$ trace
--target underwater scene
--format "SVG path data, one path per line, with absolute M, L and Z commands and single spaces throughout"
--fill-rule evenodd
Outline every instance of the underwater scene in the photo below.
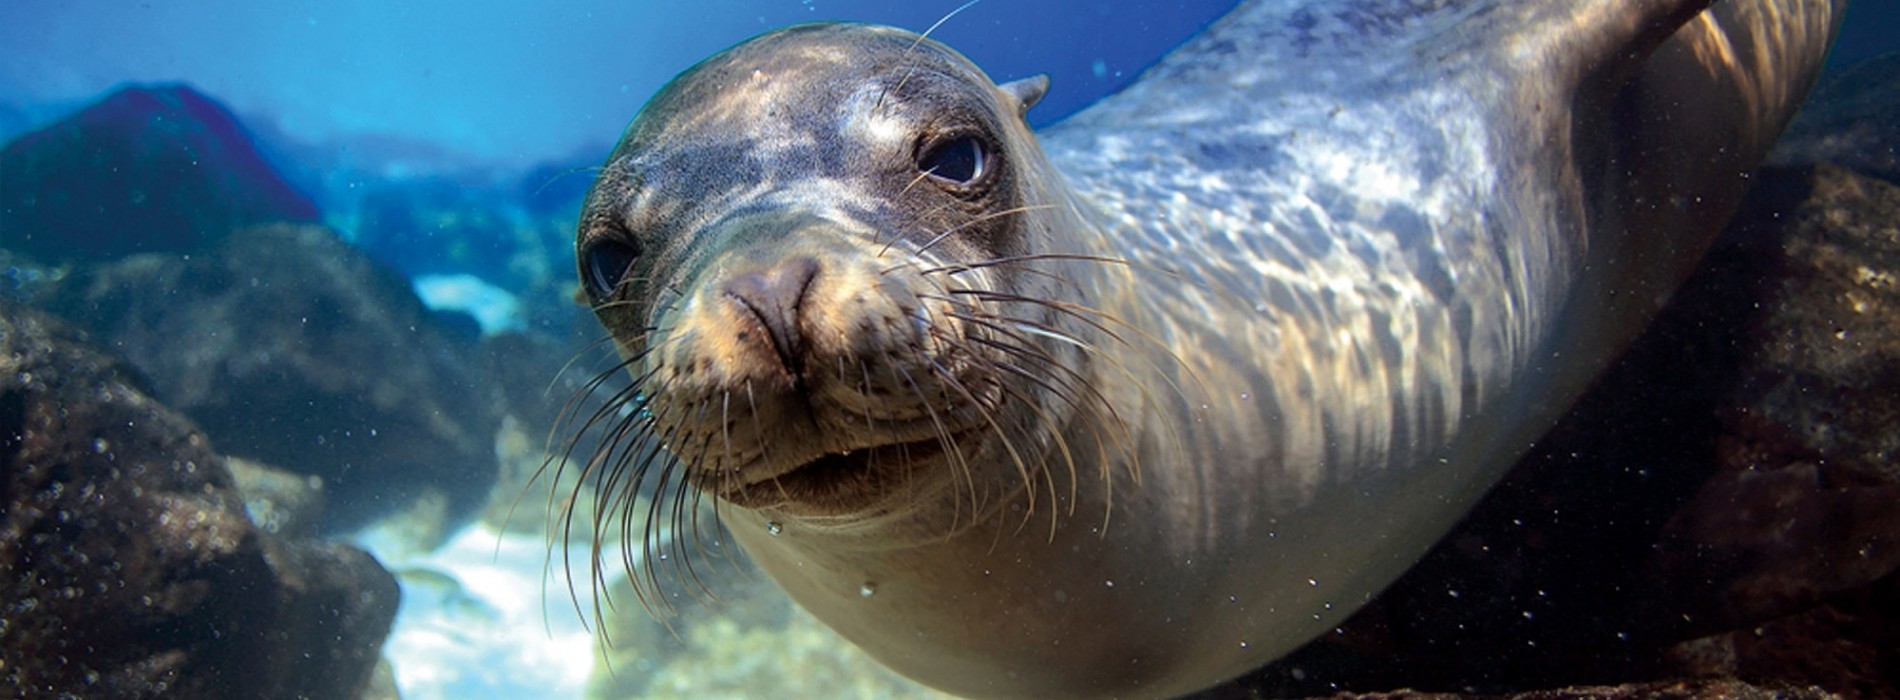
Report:
M 1732 0 L 1645 3 L 1362 0 L 491 2 L 8 0 L 0 15 L 0 698 L 1900 697 L 1900 2 L 1878 0 Z

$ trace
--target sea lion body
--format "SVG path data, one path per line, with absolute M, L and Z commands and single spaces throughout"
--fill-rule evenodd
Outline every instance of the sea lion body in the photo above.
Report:
M 1034 138 L 1019 117 L 1042 91 L 1034 80 L 996 86 L 951 50 L 894 30 L 848 25 L 803 26 L 763 36 L 697 65 L 657 95 L 633 122 L 588 200 L 577 245 L 588 295 L 637 377 L 632 409 L 588 467 L 613 490 L 647 478 L 709 492 L 735 540 L 805 608 L 895 670 L 948 692 L 991 697 L 1161 697 L 1202 689 L 1269 661 L 1333 627 L 1410 566 L 1556 417 L 1670 292 L 1724 221 L 1818 69 L 1844 1 L 1645 2 L 1253 2 L 1238 9 L 1115 96 Z M 678 522 L 691 501 L 678 490 L 663 498 L 651 520 Z

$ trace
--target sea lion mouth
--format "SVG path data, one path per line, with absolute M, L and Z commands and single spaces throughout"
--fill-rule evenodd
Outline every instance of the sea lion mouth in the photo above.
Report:
M 948 435 L 823 454 L 777 474 L 730 484 L 720 491 L 720 496 L 732 504 L 747 508 L 793 505 L 832 510 L 867 501 L 907 481 L 921 468 L 943 464 L 947 460 L 960 461 L 969 457 L 970 450 L 959 448 L 954 456 L 945 448 L 971 444 L 974 433 L 955 433 Z

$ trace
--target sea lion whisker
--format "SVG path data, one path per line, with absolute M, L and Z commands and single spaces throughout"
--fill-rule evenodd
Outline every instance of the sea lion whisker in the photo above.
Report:
M 1109 426 L 1114 428 L 1113 441 L 1126 459 L 1135 464 L 1139 462 L 1135 444 L 1131 438 L 1132 430 L 1105 395 L 1078 372 L 1039 349 L 996 341 L 979 341 L 1011 355 L 1038 362 L 1047 368 L 1063 373 L 1065 377 L 1047 379 L 1023 368 L 1007 363 L 994 363 L 996 367 L 1021 377 L 1040 386 L 1078 412 L 1077 419 L 1086 420 L 1097 427 L 1095 431 L 1098 442 L 1098 451 L 1106 454 L 1106 445 L 1099 444 L 1103 433 Z M 1082 401 L 1077 392 L 1087 395 L 1092 400 Z M 1104 473 L 1099 475 L 1107 484 L 1109 475 Z M 1051 383 L 1050 379 L 1056 379 L 1060 384 Z
M 548 534 L 550 557 L 557 539 L 564 543 L 568 541 L 573 530 L 573 518 L 576 513 L 578 490 L 587 486 L 590 477 L 596 479 L 604 464 L 614 459 L 613 455 L 625 445 L 625 432 L 630 429 L 629 419 L 638 417 L 634 415 L 614 422 L 605 439 L 599 443 L 582 465 L 576 480 L 576 490 L 560 501 L 559 512 L 555 512 L 554 489 L 550 491 L 549 512 L 554 515 L 558 527 L 550 527 Z M 639 381 L 619 392 L 592 415 L 577 436 L 559 456 L 551 455 L 535 475 L 537 479 L 553 463 L 555 471 L 552 486 L 557 488 L 567 464 L 572 461 L 573 451 L 578 445 L 578 436 L 590 431 L 602 421 L 618 412 L 616 406 L 621 404 L 620 396 L 637 392 Z M 564 568 L 571 572 L 571 564 L 564 549 Z
M 909 193 L 912 188 L 919 184 L 928 180 L 933 171 L 920 171 L 900 189 L 897 195 L 900 197 Z M 921 215 L 915 218 L 921 219 Z M 940 206 L 938 210 L 944 208 Z
M 730 551 L 721 545 L 724 540 L 725 527 L 720 510 L 721 499 L 712 498 L 709 506 L 705 500 L 708 490 L 697 488 L 687 488 L 691 485 L 682 482 L 682 487 L 692 492 L 692 502 L 690 506 L 694 514 L 692 530 L 694 547 L 703 554 L 709 549 L 701 534 L 704 529 L 701 524 L 706 518 L 700 515 L 702 508 L 711 508 L 711 528 L 715 538 L 712 543 L 718 550 L 718 559 L 724 559 L 728 565 L 736 565 L 736 561 L 731 558 Z M 734 571 L 741 571 L 735 567 Z M 719 477 L 724 482 L 725 478 Z
M 625 461 L 631 460 L 638 443 L 624 439 L 629 432 L 639 433 L 634 419 L 618 421 L 603 444 L 589 457 L 576 482 L 576 493 L 566 501 L 560 517 L 560 539 L 563 545 L 570 544 L 573 531 L 573 519 L 577 512 L 578 490 L 587 486 L 592 478 L 595 504 L 592 510 L 592 524 L 589 539 L 589 577 L 595 626 L 605 638 L 605 621 L 602 611 L 602 602 L 611 610 L 614 605 L 599 564 L 604 543 L 602 532 L 602 499 L 612 497 L 611 491 L 603 491 L 602 480 L 620 472 Z M 569 594 L 578 612 L 580 609 L 580 597 L 573 583 L 572 547 L 562 546 L 563 567 L 568 573 Z
M 569 397 L 557 411 L 543 442 L 544 458 L 512 500 L 505 512 L 502 529 L 506 530 L 511 526 L 514 513 L 528 494 L 531 487 L 552 469 L 554 473 L 550 481 L 548 512 L 551 513 L 554 506 L 558 480 L 567 462 L 586 430 L 573 431 L 565 448 L 556 448 L 555 444 L 563 429 L 571 426 L 571 421 L 578 417 L 581 400 L 610 378 L 622 376 L 628 364 L 620 361 L 614 368 L 597 375 L 584 384 L 582 388 Z M 578 353 L 560 369 L 563 374 L 578 357 Z M 550 524 L 544 516 L 544 527 Z M 545 391 L 552 392 L 552 383 Z M 497 552 L 501 543 L 497 540 Z M 549 540 L 550 552 L 553 542 Z
M 1045 337 L 1067 340 L 1068 344 L 1089 356 L 1100 358 L 1126 378 L 1135 379 L 1136 375 L 1113 355 L 1103 352 L 1095 346 L 1026 320 L 1003 317 L 980 318 L 956 314 L 956 316 L 974 324 L 990 327 L 1022 345 L 996 344 L 997 349 L 1019 352 L 1036 346 L 1017 331 L 1028 332 Z M 1089 405 L 1098 405 L 1106 409 L 1118 429 L 1117 434 L 1132 434 L 1132 430 L 1111 402 L 1075 370 L 1056 360 L 1045 351 L 1037 350 L 1033 354 L 1023 355 L 1045 363 L 1052 368 L 1073 375 L 1080 385 L 1097 398 Z M 1125 445 L 1124 455 L 1128 458 L 1129 471 L 1139 484 L 1139 457 L 1132 445 Z M 1154 399 L 1143 384 L 1138 389 L 1145 401 L 1153 403 Z
M 675 578 L 691 592 L 696 601 L 709 605 L 718 603 L 721 599 L 717 592 L 705 582 L 695 552 L 703 550 L 703 545 L 699 540 L 700 535 L 699 518 L 696 508 L 700 491 L 681 479 L 672 490 L 674 494 L 674 514 L 672 526 L 677 534 L 669 541 L 673 546 L 672 565 L 676 573 Z M 685 572 L 682 577 L 676 572 Z M 689 536 L 678 535 L 688 532 Z M 685 470 L 691 471 L 690 464 Z
M 1191 365 L 1183 361 L 1169 343 L 1155 336 L 1146 329 L 1130 323 L 1116 315 L 1082 304 L 976 289 L 950 288 L 949 293 L 994 300 L 1005 300 L 1037 305 L 1052 309 L 1088 323 L 1119 341 L 1127 343 L 1120 335 L 1105 327 L 1108 323 L 1135 334 L 1157 349 L 1166 351 L 1170 360 L 1196 380 L 1196 385 L 1202 385 L 1198 377 L 1193 374 Z M 1097 318 L 1101 323 L 1089 320 Z
M 765 434 L 763 429 L 751 379 L 747 379 L 744 385 L 749 411 L 754 424 L 753 438 L 757 443 L 762 457 L 769 457 L 769 444 L 762 439 Z
M 563 178 L 580 173 L 597 174 L 606 170 L 606 166 L 592 165 L 588 166 L 573 166 L 546 178 L 530 192 L 530 198 L 539 197 L 549 187 Z
M 992 301 L 1005 301 L 1036 305 L 1056 311 L 1089 325 L 1117 342 L 1126 344 L 1126 339 L 1106 325 L 1103 321 L 1115 322 L 1119 320 L 1113 315 L 1084 305 L 1045 299 L 1024 295 L 965 288 L 947 288 L 947 292 L 952 295 L 969 296 Z
M 581 402 L 586 398 L 592 396 L 599 387 L 612 379 L 622 377 L 627 370 L 637 362 L 639 358 L 629 358 L 617 362 L 613 367 L 596 374 L 588 380 L 564 402 L 563 406 L 557 413 L 554 425 L 550 430 L 550 438 L 561 428 L 566 426 L 569 421 L 578 416 Z M 551 439 L 546 445 L 552 445 Z M 573 364 L 571 359 L 569 365 Z
M 615 497 L 611 487 L 644 442 L 642 438 L 650 429 L 650 422 L 636 411 L 614 422 L 614 426 L 588 459 L 576 483 L 576 491 L 565 500 L 560 517 L 559 538 L 564 544 L 571 541 L 579 489 L 588 487 L 591 477 L 595 496 L 592 533 L 590 537 L 590 588 L 594 591 L 596 624 L 600 623 L 600 602 L 604 598 L 608 607 L 612 607 L 611 596 L 605 594 L 605 578 L 600 566 L 600 554 L 604 544 L 602 526 L 606 501 Z M 579 595 L 573 584 L 570 548 L 563 547 L 563 568 L 567 573 L 570 596 L 579 611 Z M 635 393 L 646 383 L 643 379 L 621 393 Z M 604 414 L 598 413 L 590 421 L 589 428 Z
M 573 438 L 561 455 L 563 462 L 572 455 L 580 437 L 592 432 L 595 426 L 615 418 L 624 413 L 635 414 L 642 408 L 642 389 L 660 368 L 655 367 L 612 394 L 595 409 L 573 434 Z M 589 395 L 606 379 L 604 375 L 592 381 L 571 401 L 576 408 L 574 412 L 566 414 L 557 424 L 565 426 L 578 415 L 578 397 Z M 559 471 L 554 475 L 558 481 Z
M 933 425 L 937 439 L 943 452 L 949 459 L 953 472 L 962 476 L 969 488 L 973 518 L 975 513 L 980 512 L 982 500 L 975 479 L 975 475 L 958 445 L 921 387 L 911 375 L 899 365 L 892 365 L 892 369 L 912 390 Z M 960 499 L 954 508 L 950 532 L 955 532 L 960 521 L 961 505 Z
M 1054 208 L 1054 205 L 1023 205 L 993 212 L 989 212 L 958 224 L 938 233 L 924 244 L 916 249 L 912 254 L 920 256 L 954 234 L 975 225 L 998 218 L 1036 211 Z
M 919 34 L 909 47 L 896 59 L 901 64 L 913 52 L 918 48 L 929 35 L 950 19 L 973 5 L 977 4 L 981 0 L 971 0 L 947 13 Z M 887 91 L 881 90 L 879 96 L 874 102 L 872 108 L 873 112 L 882 109 L 884 97 L 889 92 L 901 91 L 904 85 L 916 71 L 913 65 L 900 80 L 896 86 Z
M 994 420 L 993 411 L 986 406 L 984 401 L 971 392 L 956 375 L 945 367 L 933 357 L 926 356 L 924 360 L 930 369 L 944 380 L 943 385 L 956 390 L 970 402 L 971 409 L 989 425 L 1016 468 L 1025 488 L 1027 503 L 1024 514 L 1024 519 L 1019 528 L 1025 526 L 1035 513 L 1036 491 L 1034 487 L 1034 474 L 1002 426 Z M 933 334 L 941 343 L 952 344 L 957 342 L 948 335 L 933 328 Z M 971 484 L 974 493 L 975 487 L 973 472 Z M 973 500 L 973 508 L 981 505 Z M 924 402 L 925 408 L 929 410 L 929 402 Z
M 578 418 L 582 403 L 585 399 L 593 396 L 600 387 L 613 378 L 625 376 L 624 372 L 642 360 L 643 356 L 635 356 L 618 363 L 615 367 L 594 376 L 569 397 L 557 413 L 554 425 L 550 430 L 550 446 L 556 431 L 571 426 L 571 421 Z M 595 422 L 620 411 L 624 406 L 638 397 L 638 390 L 645 378 L 637 378 L 632 382 L 618 390 L 602 403 L 574 435 L 567 449 L 570 454 L 576 442 Z
M 589 311 L 597 314 L 606 311 L 610 311 L 624 307 L 629 308 L 638 308 L 639 301 L 632 299 L 616 298 L 601 301 L 590 306 Z
M 1033 423 L 1040 424 L 1047 428 L 1036 433 L 1050 437 L 1066 468 L 1070 484 L 1069 494 L 1070 504 L 1068 515 L 1074 514 L 1079 492 L 1079 471 L 1075 456 L 1060 424 L 1051 418 L 1048 410 L 1034 401 L 1032 396 L 1005 382 L 998 381 L 999 390 L 1025 404 L 1034 419 Z M 1048 388 L 1048 384 L 1037 382 L 1040 386 L 1054 394 L 1061 394 Z M 1067 397 L 1062 397 L 1065 402 L 1075 406 Z M 996 367 L 1003 368 L 1006 363 L 995 363 Z M 1020 375 L 1022 370 L 1011 366 Z M 1024 427 L 1024 433 L 1029 433 L 1029 427 Z M 1098 444 L 1101 438 L 1097 435 Z
M 857 361 L 860 371 L 859 395 L 867 397 L 872 395 L 872 386 L 868 364 L 861 358 Z M 861 410 L 865 423 L 866 431 L 873 430 L 875 425 L 870 401 L 861 401 Z
M 673 535 L 668 541 L 672 554 L 672 564 L 675 580 L 692 591 L 695 598 L 703 603 L 717 602 L 717 595 L 704 583 L 689 554 L 693 543 L 681 535 L 690 529 L 695 539 L 698 535 L 696 513 L 688 509 L 687 494 L 695 491 L 685 478 L 675 480 L 677 486 L 672 489 L 672 511 L 669 528 Z M 707 452 L 706 448 L 716 436 L 709 431 L 703 435 L 700 448 L 694 451 L 694 462 L 685 466 L 682 472 L 690 474 L 699 468 Z M 701 402 L 703 416 L 706 402 Z M 663 553 L 662 560 L 667 558 Z
M 600 406 L 573 434 L 566 447 L 558 451 L 550 450 L 543 462 L 529 480 L 529 485 L 539 481 L 552 467 L 553 473 L 550 482 L 548 513 L 553 515 L 556 504 L 555 499 L 565 467 L 572 459 L 582 436 L 591 432 L 595 426 L 618 413 L 631 397 L 638 395 L 638 391 L 643 382 L 637 379 L 626 387 L 618 391 Z M 590 393 L 592 388 L 605 381 L 607 375 L 601 375 L 593 379 L 563 410 L 557 418 L 556 425 L 570 425 L 570 421 L 578 416 L 578 397 Z M 585 481 L 589 469 L 593 468 L 591 457 L 590 464 L 584 467 L 579 480 Z M 554 533 L 550 529 L 548 545 L 551 553 L 554 543 Z M 572 496 L 564 501 L 564 508 L 572 509 Z M 510 514 L 515 506 L 511 505 Z M 569 411 L 570 406 L 576 410 Z
M 932 371 L 944 380 L 945 385 L 954 389 L 969 401 L 973 409 L 996 433 L 1020 473 L 1027 475 L 1030 470 L 1027 463 L 1013 443 L 1008 439 L 1005 429 L 994 419 L 994 412 L 951 371 L 933 358 L 927 361 Z
M 926 220 L 943 212 L 950 210 L 950 204 L 943 203 L 916 214 L 903 224 L 894 228 L 895 231 L 904 231 L 916 226 Z M 875 256 L 882 259 L 897 243 L 903 239 L 903 235 L 894 235 L 889 241 L 885 240 Z M 888 274 L 888 271 L 916 264 L 908 259 L 901 263 L 880 274 Z M 873 244 L 877 243 L 882 234 L 882 228 L 874 232 Z M 928 173 L 919 173 L 918 179 L 927 177 Z
M 617 337 L 611 333 L 589 342 L 570 356 L 549 380 L 542 393 L 544 397 L 552 396 L 554 388 L 563 376 L 588 353 L 610 347 L 616 347 Z M 626 363 L 622 362 L 609 372 L 623 371 Z M 634 334 L 644 334 L 647 329 L 635 329 Z
M 607 528 L 617 507 L 630 493 L 637 493 L 637 488 L 620 489 L 622 480 L 639 481 L 644 472 L 638 464 L 645 441 L 639 438 L 649 430 L 650 424 L 641 419 L 621 420 L 611 431 L 607 449 L 596 452 L 582 478 L 591 475 L 593 479 L 594 500 L 590 511 L 593 526 L 589 536 L 594 575 L 598 579 L 602 574 L 599 563 L 607 541 Z M 624 519 L 619 521 L 618 531 L 624 543 L 629 535 Z M 622 557 L 632 556 L 623 547 Z M 604 579 L 597 581 L 597 585 L 605 586 Z
M 1114 265 L 1133 266 L 1138 264 L 1125 259 L 1089 254 L 1039 253 L 999 257 L 973 262 L 957 262 L 919 270 L 920 275 L 942 274 L 951 275 L 993 267 L 1007 266 L 1049 261 L 1095 262 Z
M 705 530 L 701 525 L 699 510 L 706 489 L 693 489 L 690 479 L 678 479 L 680 493 L 690 493 L 693 502 L 685 505 L 692 524 L 692 549 L 703 553 L 707 548 L 705 541 Z M 718 517 L 718 497 L 712 500 L 712 523 L 714 523 L 714 533 L 718 533 L 724 526 Z M 725 405 L 730 405 L 731 392 L 720 392 L 723 414 Z M 686 552 L 681 552 L 680 561 L 692 568 L 692 561 Z M 731 437 L 724 437 L 728 451 L 731 449 Z M 707 588 L 707 593 L 716 599 L 717 595 L 701 583 L 701 588 Z M 699 582 L 697 571 L 693 571 L 693 580 Z M 728 452 L 725 462 L 731 462 L 731 456 Z
M 994 419 L 995 411 L 969 389 L 957 375 L 932 357 L 928 364 L 948 385 L 962 393 L 978 413 L 992 428 L 1027 484 L 1030 480 L 1032 471 L 1028 463 L 1010 438 L 1006 429 Z M 933 329 L 934 333 L 952 347 L 974 354 L 974 349 L 950 334 Z M 1070 515 L 1073 515 L 1074 497 L 1078 487 L 1072 459 L 1069 463 L 1070 471 Z M 1047 470 L 1039 470 L 1053 500 L 1055 494 L 1054 476 Z M 1059 520 L 1055 517 L 1058 511 L 1051 509 L 1050 537 L 1053 541 Z M 1017 530 L 1026 527 L 1034 508 L 1026 509 L 1025 518 Z M 1005 384 L 995 381 L 999 392 L 1005 391 Z M 1031 403 L 1031 410 L 1040 412 L 1040 408 Z M 1030 499 L 1033 505 L 1033 494 Z
M 976 290 L 952 289 L 951 293 L 975 295 L 979 298 L 996 298 L 1038 305 L 1053 309 L 1093 326 L 1125 346 L 1126 340 L 1103 325 L 1089 319 L 1097 319 L 1131 331 L 1166 356 L 1174 368 L 1186 374 L 1194 386 L 1206 388 L 1206 384 L 1190 363 L 1185 362 L 1171 345 L 1151 333 L 1112 314 L 1108 314 L 1084 305 Z M 1184 402 L 1189 402 L 1187 394 L 1160 362 L 1143 353 L 1135 353 L 1142 357 L 1154 374 L 1168 385 L 1175 395 Z M 1012 319 L 1017 323 L 1028 324 L 1047 332 L 1056 332 L 1052 328 L 1024 319 Z M 1119 364 L 1112 356 L 1098 351 L 1097 355 Z M 1092 346 L 1077 345 L 1093 351 L 1097 350 Z M 1076 343 L 1081 339 L 1070 338 Z
M 1016 326 L 1030 322 L 1015 318 L 951 312 L 950 316 L 995 333 L 1015 342 L 1009 344 L 972 335 L 972 341 L 996 349 L 1037 361 L 1053 369 L 1063 372 L 1074 380 L 1085 385 L 1088 381 L 1080 372 L 1035 343 L 1027 336 L 1017 331 Z
M 664 522 L 672 536 L 666 539 L 667 548 L 677 555 L 686 542 L 681 535 L 685 530 L 682 514 L 683 494 L 691 488 L 684 484 L 685 478 L 668 480 L 675 465 L 683 466 L 681 471 L 688 474 L 698 471 L 707 453 L 706 447 L 717 437 L 713 432 L 694 430 L 681 436 L 681 449 L 673 451 L 675 458 L 662 468 L 660 479 L 662 484 L 678 484 L 678 486 L 657 491 L 649 503 L 645 531 L 651 534 L 654 522 Z M 656 560 L 653 551 L 646 554 L 646 561 L 657 573 L 663 562 L 671 562 L 675 581 L 691 588 L 705 589 L 688 562 L 678 557 L 669 558 L 667 551 L 660 551 Z M 695 402 L 694 417 L 689 421 L 682 421 L 681 425 L 701 426 L 712 402 L 707 397 Z M 685 453 L 692 455 L 692 462 L 682 464 L 678 457 L 695 435 L 698 439 L 698 446 Z M 672 509 L 669 515 L 664 507 L 670 500 Z
M 719 473 L 731 469 L 733 464 L 730 428 L 731 419 L 730 415 L 731 391 L 720 391 L 721 411 L 720 432 L 722 439 L 723 449 Z
M 677 407 L 664 406 L 649 419 L 638 422 L 637 438 L 626 449 L 625 456 L 603 484 L 597 485 L 595 549 L 593 563 L 596 585 L 603 587 L 607 585 L 598 546 L 601 540 L 601 523 L 608 522 L 609 513 L 618 514 L 617 525 L 622 543 L 635 541 L 634 525 L 640 485 L 645 482 L 657 461 L 661 465 L 654 490 L 656 497 L 649 500 L 647 516 L 639 520 L 644 526 L 638 536 L 641 561 L 632 561 L 633 548 L 623 545 L 620 551 L 620 569 L 627 573 L 632 590 L 644 609 L 663 620 L 676 611 L 661 593 L 662 586 L 653 554 L 656 538 L 678 534 L 652 527 L 655 520 L 655 509 L 664 501 L 663 492 L 673 480 L 672 475 L 679 464 L 678 456 L 662 446 L 677 440 L 686 425 L 685 421 L 673 421 L 673 416 L 685 409 Z M 656 435 L 653 429 L 671 422 L 671 426 Z M 626 484 L 624 488 L 617 487 L 624 477 Z

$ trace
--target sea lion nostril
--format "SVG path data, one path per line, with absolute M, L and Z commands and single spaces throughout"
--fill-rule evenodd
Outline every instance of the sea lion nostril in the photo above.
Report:
M 764 269 L 742 273 L 725 282 L 723 293 L 744 306 L 767 333 L 784 369 L 795 377 L 802 373 L 805 349 L 800 317 L 802 303 L 820 270 L 820 262 L 809 256 L 799 256 Z

